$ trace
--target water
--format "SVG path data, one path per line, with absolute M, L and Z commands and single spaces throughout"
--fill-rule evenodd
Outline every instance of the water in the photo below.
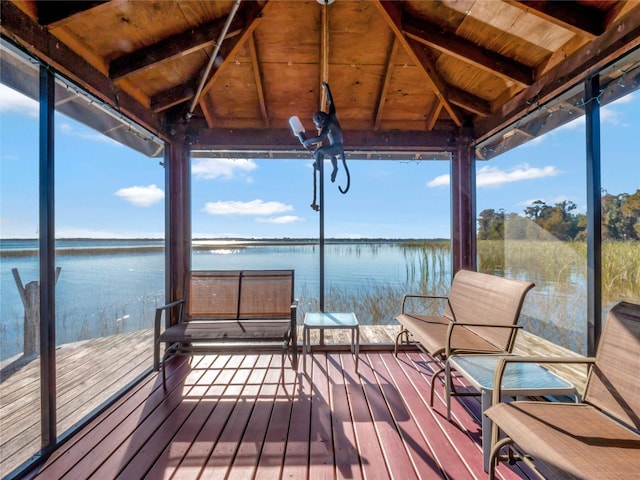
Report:
M 56 287 L 56 343 L 60 344 L 152 327 L 156 307 L 164 304 L 164 257 L 163 242 L 158 240 L 57 240 L 56 266 L 62 268 Z M 397 289 L 399 295 L 419 282 L 425 267 L 422 249 L 405 249 L 401 243 L 386 241 L 329 243 L 325 244 L 325 298 L 333 291 L 346 295 L 360 295 L 381 285 Z M 301 241 L 294 244 L 282 243 L 194 241 L 192 269 L 295 269 L 295 296 L 300 299 L 302 311 L 317 308 L 319 293 L 319 262 L 320 248 L 317 243 Z M 1 293 L 0 361 L 22 353 L 23 340 L 24 308 L 12 272 L 16 268 L 24 285 L 37 280 L 39 271 L 36 240 L 0 240 L 0 289 Z M 359 317 L 362 324 L 370 321 L 364 311 Z M 393 322 L 393 316 L 388 316 L 387 323 Z M 439 268 L 451 269 L 448 263 Z

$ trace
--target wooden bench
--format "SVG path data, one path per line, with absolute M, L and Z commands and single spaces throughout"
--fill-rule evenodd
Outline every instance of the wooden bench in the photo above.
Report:
M 216 271 L 192 271 L 188 273 L 185 285 L 185 298 L 156 308 L 154 338 L 154 370 L 160 369 L 160 344 L 167 344 L 162 362 L 163 385 L 165 381 L 165 361 L 176 355 L 192 355 L 196 353 L 214 353 L 222 351 L 241 352 L 266 351 L 281 347 L 283 356 L 282 363 L 284 367 L 286 351 L 291 350 L 291 367 L 297 370 L 297 302 L 294 298 L 294 270 L 254 270 L 232 271 Z M 164 312 L 166 324 L 170 309 L 178 309 L 178 323 L 161 329 L 162 317 Z
M 497 364 L 493 384 L 499 386 L 507 363 L 532 362 L 544 365 L 562 363 L 582 363 L 591 365 L 582 402 L 574 403 L 539 401 L 520 401 L 501 403 L 502 393 L 499 387 L 493 390 L 493 406 L 484 413 L 493 421 L 492 447 L 489 471 L 489 479 L 495 478 L 496 460 L 523 461 L 542 478 L 595 480 L 640 478 L 640 388 L 638 378 L 640 367 L 640 305 L 622 302 L 614 306 L 607 316 L 594 358 L 522 357 L 502 357 Z M 512 447 L 508 456 L 502 458 L 499 451 L 506 446 Z M 500 431 L 505 437 L 498 441 Z
M 517 323 L 526 294 L 534 287 L 534 283 L 500 277 L 472 271 L 460 270 L 455 274 L 448 296 L 409 294 L 403 296 L 400 315 L 395 318 L 402 325 L 395 342 L 395 354 L 400 343 L 412 343 L 433 356 L 437 360 L 445 361 L 452 354 L 476 354 L 480 353 L 493 354 L 511 352 L 515 342 Z M 422 303 L 427 302 L 419 313 L 411 311 L 416 300 Z M 443 366 L 433 374 L 434 378 L 445 370 Z M 433 404 L 433 382 L 432 380 L 431 404 Z

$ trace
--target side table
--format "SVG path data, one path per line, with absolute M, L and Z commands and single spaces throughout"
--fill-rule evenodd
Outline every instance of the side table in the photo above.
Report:
M 491 446 L 491 436 L 492 422 L 483 412 L 491 406 L 494 375 L 499 355 L 486 355 L 471 354 L 467 355 L 452 355 L 447 359 L 445 371 L 446 400 L 447 404 L 447 417 L 450 418 L 451 387 L 451 370 L 455 369 L 481 394 L 482 426 L 482 446 L 485 471 L 488 471 Z M 502 392 L 505 396 L 518 397 L 544 395 L 577 395 L 575 387 L 570 383 L 540 365 L 533 363 L 508 363 L 502 381 Z
M 310 312 L 305 314 L 303 329 L 303 368 L 306 373 L 306 353 L 311 350 L 310 341 L 310 329 L 317 329 L 321 331 L 327 329 L 351 329 L 351 351 L 355 356 L 355 368 L 357 373 L 358 365 L 359 343 L 360 338 L 358 321 L 354 312 Z

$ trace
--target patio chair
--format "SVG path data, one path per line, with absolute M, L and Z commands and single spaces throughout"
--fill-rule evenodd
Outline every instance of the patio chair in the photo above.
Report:
M 499 388 L 493 388 L 493 405 L 485 412 L 493 423 L 489 478 L 493 479 L 500 450 L 509 444 L 509 461 L 523 460 L 542 478 L 565 479 L 640 479 L 640 345 L 640 305 L 622 302 L 612 308 L 605 321 L 595 358 L 502 358 L 496 368 L 494 385 L 499 387 L 505 365 L 511 362 L 562 363 L 588 363 L 590 369 L 583 400 L 579 403 L 536 401 L 519 401 L 500 403 L 501 393 Z M 505 434 L 504 438 L 498 441 L 499 432 Z

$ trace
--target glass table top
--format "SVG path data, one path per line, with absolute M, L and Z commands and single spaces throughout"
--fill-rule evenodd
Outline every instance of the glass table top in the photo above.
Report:
M 548 389 L 571 390 L 574 386 L 540 365 L 533 363 L 507 363 L 502 382 L 502 388 L 506 390 Z M 495 370 L 500 355 L 454 355 L 449 358 L 451 366 L 462 373 L 469 380 L 476 383 L 475 388 L 492 389 Z
M 354 327 L 358 325 L 357 318 L 353 312 L 310 312 L 305 314 L 304 323 L 305 326 L 316 328 L 329 328 L 350 327 Z

